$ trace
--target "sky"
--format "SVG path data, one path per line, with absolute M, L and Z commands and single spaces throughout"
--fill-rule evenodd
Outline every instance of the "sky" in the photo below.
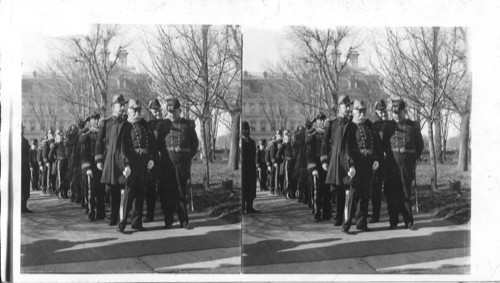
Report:
M 243 70 L 255 73 L 262 73 L 269 67 L 279 62 L 293 46 L 286 39 L 287 27 L 276 26 L 272 28 L 268 27 L 257 27 L 247 26 L 242 28 L 243 36 Z M 90 28 L 89 24 L 81 24 L 75 23 L 62 25 L 46 23 L 37 25 L 29 24 L 25 25 L 23 47 L 23 72 L 28 73 L 44 65 L 56 54 L 59 38 L 74 35 L 85 34 L 89 32 Z M 121 30 L 125 36 L 125 42 L 130 43 L 127 49 L 129 53 L 128 64 L 135 66 L 138 71 L 144 70 L 139 62 L 148 57 L 144 44 L 145 40 L 144 34 L 154 31 L 154 26 L 147 25 L 139 26 L 122 25 Z M 375 46 L 377 36 L 383 32 L 383 28 L 370 27 L 366 28 L 358 27 L 355 30 L 356 36 L 352 40 L 363 43 L 358 49 L 360 66 L 377 65 Z M 450 127 L 450 136 L 458 136 L 458 129 Z M 220 135 L 228 134 L 228 130 L 221 124 Z M 422 134 L 427 135 L 425 126 Z

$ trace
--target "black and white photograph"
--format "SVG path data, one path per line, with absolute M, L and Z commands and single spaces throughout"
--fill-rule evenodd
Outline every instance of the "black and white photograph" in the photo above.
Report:
M 243 213 L 242 232 L 242 269 L 244 273 L 327 273 L 342 274 L 379 273 L 470 274 L 470 232 L 471 202 L 470 155 L 471 74 L 468 69 L 468 32 L 466 27 L 423 27 L 389 28 L 337 27 L 323 29 L 300 26 L 291 26 L 278 29 L 244 28 L 243 99 L 242 121 L 248 125 L 250 135 L 257 146 L 255 175 L 243 170 L 243 178 L 248 174 L 256 193 L 249 209 L 260 213 Z
M 0 282 L 344 282 L 499 281 L 500 275 L 498 208 L 500 176 L 498 169 L 500 135 L 496 125 L 500 102 L 500 31 L 500 3 L 493 0 L 374 0 L 258 0 L 153 0 L 145 1 L 123 0 L 0 0 Z
M 125 273 L 162 272 L 240 273 L 240 178 L 238 149 L 241 96 L 241 34 L 239 26 L 186 25 L 178 26 L 138 26 L 95 24 L 67 26 L 42 26 L 25 33 L 22 84 L 22 120 L 23 124 L 22 175 L 21 273 Z

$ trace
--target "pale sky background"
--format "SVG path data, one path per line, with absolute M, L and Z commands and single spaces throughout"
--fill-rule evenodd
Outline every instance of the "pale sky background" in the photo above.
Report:
M 293 47 L 286 40 L 287 27 L 277 27 L 272 29 L 256 27 L 243 27 L 244 44 L 243 57 L 243 69 L 251 73 L 263 73 L 267 66 L 275 64 L 285 57 L 288 49 Z M 358 27 L 353 30 L 356 33 L 355 38 L 347 39 L 356 42 L 362 42 L 361 46 L 357 49 L 359 53 L 359 66 L 370 68 L 378 65 L 377 56 L 375 50 L 375 43 L 378 36 L 384 32 L 384 28 L 370 27 L 365 28 Z M 450 124 L 449 133 L 449 137 L 459 136 L 459 132 L 458 128 Z M 427 136 L 427 123 L 422 129 L 422 135 Z M 459 115 L 454 115 L 453 119 L 459 123 Z M 340 55 L 345 57 L 345 54 Z
M 286 39 L 287 27 L 256 27 L 248 26 L 242 28 L 243 36 L 243 70 L 255 73 L 263 73 L 267 67 L 277 63 L 287 54 L 287 50 L 294 48 Z M 23 53 L 23 73 L 29 73 L 36 69 L 45 65 L 52 56 L 56 56 L 60 42 L 59 38 L 88 33 L 91 25 L 74 23 L 65 25 L 49 24 L 26 25 L 24 30 Z M 146 39 L 144 33 L 154 32 L 154 25 L 123 25 L 119 28 L 124 35 L 124 43 L 130 43 L 127 49 L 129 51 L 128 64 L 136 67 L 137 71 L 143 71 L 140 61 L 148 57 L 144 43 Z M 354 27 L 355 37 L 348 39 L 357 42 L 362 42 L 361 46 L 357 49 L 360 54 L 359 59 L 360 66 L 369 68 L 371 64 L 377 66 L 377 59 L 374 44 L 377 35 L 384 32 L 384 28 L 370 27 Z M 450 126 L 450 137 L 459 135 L 458 128 Z M 224 135 L 230 132 L 222 124 L 219 128 L 219 135 Z M 425 125 L 421 133 L 426 136 L 428 132 Z

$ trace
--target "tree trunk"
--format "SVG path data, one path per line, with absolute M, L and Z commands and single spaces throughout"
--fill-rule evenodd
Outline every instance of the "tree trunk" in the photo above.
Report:
M 465 113 L 461 114 L 460 133 L 459 153 L 458 160 L 457 171 L 464 172 L 468 170 L 470 150 L 469 146 L 470 128 L 470 111 Z
M 202 156 L 203 156 L 202 160 L 205 166 L 205 175 L 203 179 L 203 186 L 205 190 L 209 190 L 209 168 L 208 153 L 207 136 L 206 121 L 202 121 L 200 124 L 201 138 L 201 142 Z
M 435 146 L 434 139 L 433 122 L 434 121 L 430 120 L 428 121 L 429 147 L 430 159 L 432 171 L 431 180 L 431 187 L 432 191 L 434 191 L 438 188 L 436 188 L 437 184 L 437 162 Z
M 240 129 L 240 125 L 241 113 L 238 111 L 237 111 L 229 113 L 231 114 L 231 126 L 230 145 L 230 149 L 228 165 L 228 169 L 231 170 L 238 170 L 239 154 L 239 149 Z
M 441 111 L 438 111 L 438 114 L 434 126 L 435 124 L 434 133 L 434 139 L 435 147 L 436 161 L 440 164 L 444 164 L 443 156 L 442 143 L 442 128 L 443 118 L 441 114 Z

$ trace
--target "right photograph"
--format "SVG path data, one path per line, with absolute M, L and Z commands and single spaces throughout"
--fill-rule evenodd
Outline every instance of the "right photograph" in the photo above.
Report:
M 269 28 L 244 27 L 241 158 L 242 162 L 242 273 L 403 274 L 471 274 L 471 209 L 470 126 L 472 91 L 472 77 L 469 67 L 468 29 L 464 27 L 342 27 L 322 28 L 298 26 Z

